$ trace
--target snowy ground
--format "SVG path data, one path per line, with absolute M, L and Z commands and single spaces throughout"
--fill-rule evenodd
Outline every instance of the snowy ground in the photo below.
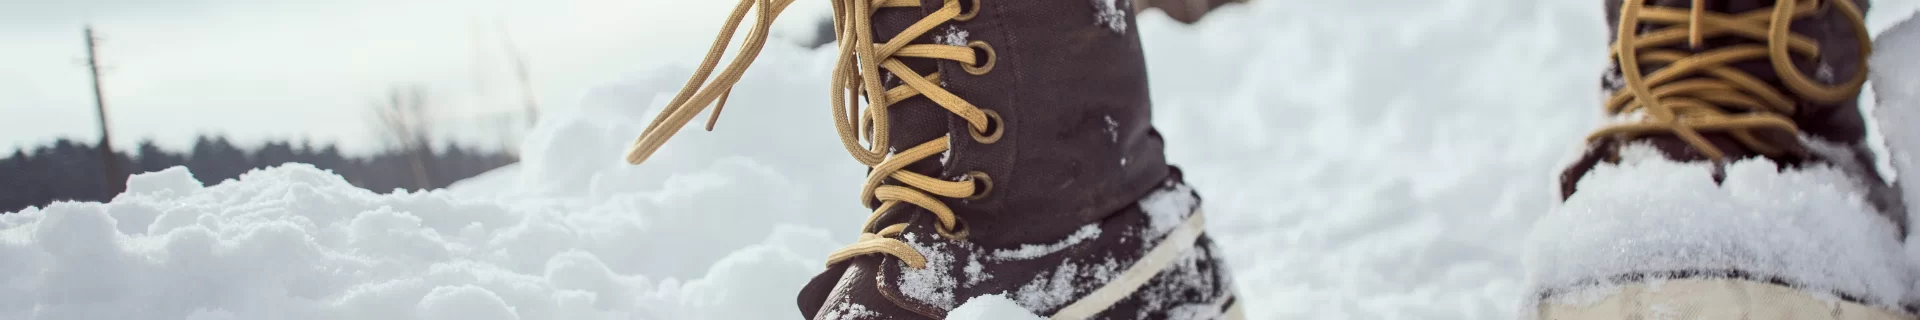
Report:
M 685 66 L 651 70 L 594 89 L 579 105 L 550 113 L 523 146 L 524 162 L 443 191 L 395 195 L 354 189 L 336 177 L 300 164 L 254 172 L 234 182 L 198 182 L 181 170 L 144 175 L 130 182 L 130 192 L 108 204 L 66 203 L 0 216 L 0 297 L 0 318 L 381 319 L 756 319 L 796 317 L 792 294 L 817 270 L 828 251 L 850 241 L 865 212 L 855 201 L 862 169 L 848 159 L 831 133 L 824 87 L 833 53 L 771 44 L 736 91 L 716 132 L 684 132 L 644 167 L 625 166 L 619 154 L 691 71 Z M 1168 140 L 1169 155 L 1206 199 L 1210 230 L 1230 258 L 1250 316 L 1257 319 L 1511 319 L 1525 292 L 1521 257 L 1530 227 L 1553 206 L 1558 167 L 1598 119 L 1598 82 L 1605 41 L 1598 4 L 1590 1 L 1509 1 L 1494 5 L 1462 1 L 1396 0 L 1392 1 L 1264 1 L 1223 10 L 1197 26 L 1182 26 L 1154 13 L 1140 19 L 1153 79 L 1157 125 Z M 1904 18 L 1885 9 L 1911 10 L 1911 3 L 1890 1 L 1874 17 Z

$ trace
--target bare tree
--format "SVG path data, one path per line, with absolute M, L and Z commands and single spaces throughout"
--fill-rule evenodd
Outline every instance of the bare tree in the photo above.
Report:
M 391 88 L 383 101 L 377 101 L 374 105 L 379 127 L 392 147 L 396 147 L 407 157 L 415 188 L 424 189 L 432 186 L 424 158 L 431 156 L 430 135 L 436 123 L 426 97 L 425 89 L 416 85 L 411 86 L 396 86 Z

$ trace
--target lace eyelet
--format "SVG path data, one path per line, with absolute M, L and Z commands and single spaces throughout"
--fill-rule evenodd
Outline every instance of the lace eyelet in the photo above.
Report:
M 994 67 L 997 60 L 997 56 L 994 50 L 988 43 L 979 40 L 975 40 L 968 43 L 968 46 L 975 52 L 976 58 L 976 62 L 980 62 L 979 58 L 984 55 L 985 61 L 975 65 L 962 64 L 962 68 L 968 73 L 974 75 L 984 75 L 990 72 Z
M 960 0 L 962 13 L 954 18 L 952 20 L 961 21 L 969 21 L 976 17 L 980 11 L 981 0 L 970 0 L 971 6 L 967 5 L 969 0 Z
M 949 239 L 957 241 L 964 241 L 969 235 L 970 230 L 965 221 L 956 217 L 955 220 L 955 225 L 952 229 L 936 223 L 935 224 L 935 228 L 937 233 Z
M 973 195 L 965 198 L 966 200 L 975 201 L 984 199 L 992 189 L 993 185 L 991 178 L 986 173 L 979 171 L 972 171 L 967 173 L 969 180 L 974 184 L 975 188 Z
M 969 125 L 969 132 L 975 141 L 984 144 L 993 144 L 1002 138 L 1005 131 L 1005 124 L 1003 119 L 996 111 L 988 109 L 982 109 L 988 119 L 986 132 L 981 132 L 973 129 Z

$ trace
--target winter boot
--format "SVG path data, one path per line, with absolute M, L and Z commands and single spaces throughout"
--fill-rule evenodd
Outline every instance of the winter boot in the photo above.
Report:
M 1227 273 L 1211 240 L 1203 234 L 1198 195 L 1183 184 L 1179 171 L 1164 162 L 1161 137 L 1151 127 L 1146 69 L 1129 0 L 836 0 L 834 27 L 841 57 L 833 77 L 832 112 L 845 148 L 862 164 L 871 167 L 860 198 L 872 211 L 857 242 L 827 257 L 828 268 L 799 293 L 801 313 L 812 319 L 938 319 L 975 296 L 1001 295 L 1038 314 L 1055 318 L 1196 319 L 1229 318 L 1238 312 Z M 746 0 L 739 6 L 700 72 L 635 144 L 628 161 L 638 163 L 715 100 L 721 101 L 765 40 L 767 25 L 790 1 Z M 729 37 L 751 10 L 759 12 L 739 59 L 704 87 Z
M 1862 19 L 1868 4 L 1863 0 L 1605 0 L 1613 38 L 1613 68 L 1604 75 L 1605 109 L 1616 121 L 1591 134 L 1587 151 L 1561 175 L 1562 206 L 1537 224 L 1528 251 L 1528 268 L 1539 299 L 1531 315 L 1546 319 L 1682 318 L 1687 319 L 1913 319 L 1906 295 L 1915 278 L 1899 246 L 1908 229 L 1900 192 L 1874 170 L 1874 156 L 1865 143 L 1865 123 L 1857 105 L 1871 43 Z

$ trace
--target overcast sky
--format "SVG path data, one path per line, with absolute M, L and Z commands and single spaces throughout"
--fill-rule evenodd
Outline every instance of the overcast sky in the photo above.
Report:
M 733 1 L 605 0 L 50 0 L 0 0 L 0 151 L 45 143 L 59 137 L 97 140 L 98 133 L 85 60 L 83 25 L 92 24 L 99 36 L 106 99 L 116 146 L 126 150 L 142 139 L 152 139 L 171 149 L 185 149 L 199 133 L 223 133 L 243 143 L 257 143 L 265 139 L 302 138 L 342 144 L 346 149 L 363 151 L 378 147 L 369 106 L 393 85 L 416 84 L 425 87 L 465 140 L 489 138 L 483 125 L 498 123 L 519 110 L 521 95 L 502 42 L 509 38 L 529 60 L 537 100 L 546 107 L 572 104 L 586 90 L 629 73 L 698 61 Z M 800 34 L 827 11 L 824 1 L 804 1 L 780 19 L 783 33 Z
M 97 140 L 97 128 L 84 57 L 82 26 L 92 24 L 103 39 L 100 54 L 116 147 L 129 150 L 139 140 L 152 139 L 171 149 L 185 149 L 199 133 L 222 133 L 244 144 L 287 138 L 339 143 L 350 151 L 364 152 L 379 147 L 369 105 L 393 85 L 418 84 L 429 91 L 460 139 L 488 143 L 513 134 L 494 128 L 519 110 L 520 92 L 504 53 L 502 40 L 510 38 L 530 61 L 537 101 L 548 108 L 572 105 L 587 90 L 634 72 L 646 72 L 665 65 L 688 65 L 698 60 L 734 1 L 711 0 L 0 0 L 0 151 L 41 144 L 59 137 Z M 801 0 L 780 20 L 777 33 L 803 37 L 828 10 L 827 1 Z M 1875 28 L 1880 29 L 1914 12 L 1916 0 L 1875 0 Z M 1457 0 L 1453 4 L 1472 7 L 1479 1 Z

